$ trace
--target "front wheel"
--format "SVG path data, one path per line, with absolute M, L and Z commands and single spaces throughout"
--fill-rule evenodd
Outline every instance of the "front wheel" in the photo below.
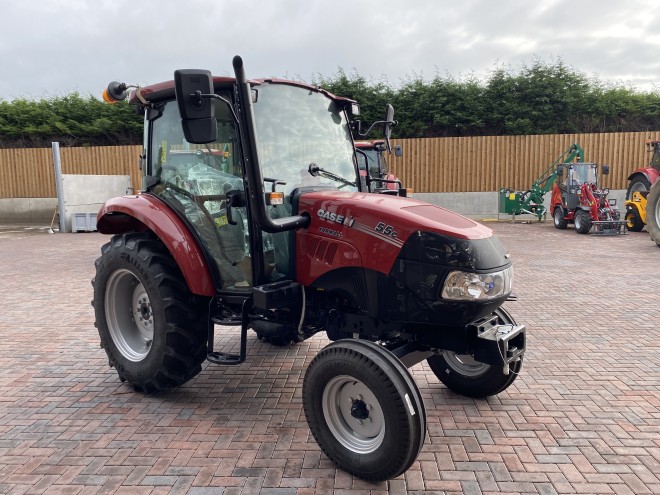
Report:
M 459 394 L 475 398 L 482 398 L 498 394 L 506 389 L 515 381 L 522 366 L 522 358 L 510 364 L 508 374 L 505 374 L 502 366 L 494 366 L 476 361 L 471 355 L 458 354 L 451 351 L 443 351 L 442 353 L 429 357 L 427 363 L 438 379 L 451 390 Z M 504 309 L 500 308 L 496 310 L 500 324 L 515 324 L 514 319 Z
M 590 230 L 592 226 L 592 221 L 590 216 L 588 212 L 584 210 L 578 210 L 575 212 L 574 221 L 575 231 L 579 234 L 587 234 Z
M 636 208 L 629 208 L 627 212 L 625 217 L 626 225 L 627 230 L 635 232 L 638 232 L 642 230 L 644 226 L 644 223 L 641 218 Z
M 565 217 L 564 212 L 562 207 L 559 206 L 554 209 L 553 215 L 553 219 L 555 228 L 560 229 L 566 229 L 568 223 Z
M 115 368 L 121 380 L 129 383 L 138 391 L 149 393 L 163 392 L 181 385 L 199 373 L 206 354 L 208 334 L 207 321 L 208 309 L 204 299 L 194 295 L 190 292 L 177 265 L 163 244 L 154 236 L 148 233 L 127 233 L 114 236 L 110 242 L 102 247 L 102 256 L 96 260 L 96 275 L 92 282 L 94 289 L 93 303 L 101 345 L 105 349 L 111 367 Z
M 371 481 L 382 481 L 398 476 L 407 470 L 417 457 L 423 445 L 426 428 L 426 417 L 421 396 L 412 378 L 403 364 L 387 350 L 369 341 L 345 339 L 331 343 L 318 353 L 309 366 L 305 375 L 303 386 L 303 406 L 311 432 L 324 453 L 339 467 L 356 476 Z

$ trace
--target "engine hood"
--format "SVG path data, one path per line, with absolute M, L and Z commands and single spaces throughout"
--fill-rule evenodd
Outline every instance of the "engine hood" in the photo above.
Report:
M 402 251 L 406 242 L 414 234 L 417 239 L 421 233 L 439 234 L 443 238 L 470 241 L 493 238 L 494 234 L 490 228 L 443 208 L 412 199 L 378 194 L 341 192 L 336 190 L 302 191 L 294 201 L 297 205 L 297 213 L 309 215 L 312 220 L 307 228 L 296 231 L 297 279 L 307 286 L 326 273 L 339 268 L 354 267 L 387 274 Z
M 494 234 L 490 228 L 447 209 L 413 199 L 394 196 L 365 193 L 345 193 L 332 190 L 303 193 L 299 199 L 299 213 L 306 212 L 311 216 L 313 225 L 319 221 L 336 225 L 376 229 L 381 222 L 393 228 L 397 235 L 387 235 L 404 243 L 410 234 L 417 231 L 432 232 L 462 239 L 481 239 L 490 237 Z M 339 223 L 336 218 L 342 219 Z

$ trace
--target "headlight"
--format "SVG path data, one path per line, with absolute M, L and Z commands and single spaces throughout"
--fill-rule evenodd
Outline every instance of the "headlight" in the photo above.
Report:
M 450 272 L 445 281 L 441 294 L 442 299 L 455 300 L 489 300 L 507 295 L 512 291 L 513 273 L 513 267 L 509 267 L 504 270 L 491 273 L 482 274 L 459 271 L 454 271 Z

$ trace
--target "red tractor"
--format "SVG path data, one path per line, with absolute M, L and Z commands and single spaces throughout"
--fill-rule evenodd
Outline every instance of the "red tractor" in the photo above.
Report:
M 365 178 L 367 187 L 370 192 L 377 192 L 391 194 L 398 194 L 402 187 L 401 182 L 395 175 L 391 174 L 389 168 L 386 157 L 386 153 L 389 153 L 385 140 L 372 140 L 370 141 L 355 141 L 358 165 L 360 176 Z M 394 153 L 397 157 L 402 156 L 402 148 L 397 144 L 394 148 Z
M 569 222 L 573 222 L 577 233 L 585 234 L 594 229 L 594 234 L 614 234 L 625 233 L 625 221 L 620 219 L 620 213 L 616 207 L 616 200 L 608 200 L 609 189 L 598 187 L 598 164 L 594 163 L 577 162 L 557 165 L 557 179 L 553 187 L 550 209 L 553 213 L 554 224 L 557 229 L 565 229 Z M 609 165 L 602 165 L 602 175 L 609 175 Z
M 386 480 L 406 471 L 422 449 L 427 425 L 423 400 L 407 368 L 425 360 L 442 383 L 458 393 L 474 397 L 495 395 L 509 387 L 520 373 L 525 345 L 525 330 L 500 306 L 511 297 L 513 273 L 510 257 L 489 228 L 444 209 L 405 197 L 363 192 L 349 123 L 358 111 L 357 103 L 305 84 L 274 79 L 247 80 L 240 56 L 233 58 L 235 78 L 213 77 L 209 71 L 181 70 L 174 72 L 174 80 L 132 90 L 123 83 L 111 83 L 106 91 L 108 100 L 129 99 L 144 115 L 143 190 L 138 194 L 110 199 L 98 213 L 98 230 L 113 235 L 96 262 L 93 303 L 101 344 L 120 379 L 143 393 L 158 393 L 180 386 L 198 374 L 204 361 L 225 365 L 240 365 L 246 358 L 248 329 L 281 343 L 299 342 L 323 331 L 332 342 L 316 355 L 305 372 L 302 394 L 303 406 L 311 432 L 325 454 L 340 467 L 366 480 Z M 235 353 L 213 350 L 216 326 L 240 326 L 240 342 Z M 388 105 L 383 137 L 389 140 L 394 110 Z
M 647 140 L 646 145 L 647 151 L 652 154 L 648 167 L 639 168 L 633 171 L 628 178 L 629 184 L 626 194 L 626 200 L 633 200 L 632 196 L 634 192 L 648 192 L 653 184 L 657 181 L 660 176 L 660 141 L 654 140 Z

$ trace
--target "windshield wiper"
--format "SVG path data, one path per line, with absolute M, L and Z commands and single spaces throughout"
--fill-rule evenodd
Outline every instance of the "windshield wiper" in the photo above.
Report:
M 315 177 L 319 176 L 343 183 L 343 185 L 352 186 L 356 186 L 356 183 L 347 180 L 340 176 L 330 172 L 326 170 L 314 163 L 310 163 L 308 170 L 310 174 Z

